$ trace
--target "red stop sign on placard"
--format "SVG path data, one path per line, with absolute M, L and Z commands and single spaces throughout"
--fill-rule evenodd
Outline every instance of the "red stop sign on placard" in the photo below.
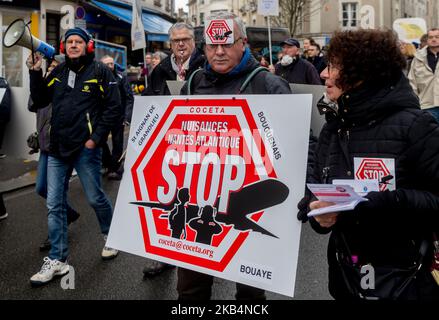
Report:
M 225 37 L 226 32 L 231 31 L 226 21 L 227 20 L 212 20 L 206 29 L 206 33 L 209 38 L 213 44 L 223 44 L 227 43 L 228 37 Z
M 176 100 L 171 102 L 153 134 L 144 147 L 131 169 L 137 201 L 145 201 L 158 204 L 147 212 L 144 207 L 139 207 L 139 214 L 146 252 L 218 271 L 224 270 L 247 238 L 250 230 L 232 230 L 234 225 L 222 223 L 222 232 L 214 235 L 210 244 L 211 250 L 216 250 L 216 260 L 200 256 L 199 252 L 190 251 L 200 248 L 196 240 L 196 233 L 186 224 L 184 238 L 173 238 L 169 226 L 169 209 L 163 210 L 167 203 L 161 199 L 165 193 L 173 196 L 179 188 L 187 184 L 190 197 L 189 206 L 221 197 L 216 219 L 227 216 L 230 203 L 226 200 L 230 194 L 229 189 L 232 184 L 237 190 L 269 178 L 277 177 L 259 132 L 253 115 L 246 100 L 235 99 L 229 100 Z M 252 220 L 257 222 L 265 211 L 257 210 L 250 215 Z M 234 165 L 232 159 L 243 158 L 245 166 Z M 235 185 L 239 175 L 241 179 L 239 185 Z M 216 147 L 211 147 L 210 142 L 216 142 Z M 160 246 L 155 242 L 158 237 Z M 218 159 L 211 163 L 209 159 Z
M 360 180 L 372 179 L 376 179 L 380 181 L 384 177 L 390 175 L 390 172 L 386 166 L 383 160 L 379 159 L 363 159 L 359 166 L 357 171 L 355 174 L 356 178 Z M 386 184 L 380 185 L 380 190 L 382 191 L 386 190 L 387 186 Z

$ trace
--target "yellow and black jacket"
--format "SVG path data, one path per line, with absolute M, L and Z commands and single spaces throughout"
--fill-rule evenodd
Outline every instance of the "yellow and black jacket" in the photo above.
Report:
M 30 83 L 31 95 L 36 108 L 42 108 L 52 103 L 52 113 L 50 133 L 50 155 L 63 158 L 74 156 L 83 148 L 86 141 L 90 138 L 99 145 L 106 141 L 110 129 L 119 119 L 122 114 L 119 90 L 117 82 L 109 68 L 104 65 L 93 60 L 94 55 L 90 55 L 75 64 L 68 60 L 56 67 L 48 77 L 44 79 L 41 71 L 30 71 Z M 76 75 L 73 89 L 68 84 L 69 74 L 74 71 Z

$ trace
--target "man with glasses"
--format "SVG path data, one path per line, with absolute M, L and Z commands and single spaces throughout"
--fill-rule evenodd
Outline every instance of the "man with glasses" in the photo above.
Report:
M 194 30 L 191 25 L 184 23 L 177 23 L 170 27 L 168 32 L 171 45 L 172 54 L 160 62 L 153 70 L 151 74 L 148 78 L 148 85 L 144 95 L 171 95 L 170 91 L 167 85 L 167 80 L 171 80 L 184 81 L 196 70 L 203 67 L 205 59 L 201 51 L 195 48 L 195 41 Z M 143 270 L 144 277 L 153 277 L 168 269 L 175 267 L 158 261 L 151 261 Z
M 226 44 L 205 44 L 205 54 L 208 62 L 203 70 L 197 71 L 182 89 L 181 93 L 185 96 L 189 93 L 197 95 L 251 94 L 291 94 L 290 88 L 287 82 L 281 78 L 265 70 L 251 76 L 255 70 L 259 68 L 259 64 L 251 54 L 246 45 L 247 41 L 246 30 L 242 20 L 230 13 L 220 13 L 208 19 L 215 20 L 233 20 L 233 32 L 229 36 L 233 37 L 233 42 Z M 178 300 L 210 300 L 213 281 L 212 276 L 181 268 L 178 268 L 178 278 L 177 282 Z M 264 290 L 237 283 L 236 300 L 265 300 Z M 249 84 L 243 89 L 243 84 L 249 79 Z M 285 108 L 291 107 L 285 104 Z
M 205 60 L 201 51 L 196 49 L 195 44 L 194 30 L 191 25 L 184 23 L 175 23 L 168 31 L 171 47 L 172 54 L 157 65 L 153 70 L 151 74 L 148 78 L 148 86 L 144 95 L 171 95 L 166 80 L 183 81 L 187 79 L 194 70 L 203 67 Z
M 436 119 L 439 123 L 439 75 L 437 69 L 437 64 L 439 55 L 439 29 L 435 28 L 428 31 L 428 35 L 427 46 L 417 52 L 412 62 L 411 68 L 408 76 L 411 86 L 420 99 L 421 108 L 429 111 Z

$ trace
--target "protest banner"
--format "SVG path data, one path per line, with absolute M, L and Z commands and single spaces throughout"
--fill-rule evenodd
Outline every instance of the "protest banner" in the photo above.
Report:
M 238 98 L 225 96 L 168 97 L 164 96 L 136 97 L 123 179 L 121 183 L 107 245 L 116 249 L 293 297 L 299 247 L 301 224 L 296 218 L 297 205 L 304 193 L 312 95 L 294 95 L 244 96 Z

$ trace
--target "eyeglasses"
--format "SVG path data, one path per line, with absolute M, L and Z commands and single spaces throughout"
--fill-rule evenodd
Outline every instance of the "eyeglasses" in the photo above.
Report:
M 436 36 L 428 36 L 428 39 L 439 39 L 439 35 L 434 35 Z
M 188 44 L 194 39 L 192 38 L 183 38 L 181 39 L 171 39 L 171 43 L 175 45 L 181 44 L 179 43 L 182 42 L 184 44 Z
M 237 38 L 233 43 L 225 44 L 206 44 L 206 48 L 208 49 L 215 50 L 219 47 L 217 46 L 222 46 L 224 48 L 228 49 L 232 48 L 235 44 L 237 42 L 240 40 L 244 39 L 240 37 L 241 38 Z

